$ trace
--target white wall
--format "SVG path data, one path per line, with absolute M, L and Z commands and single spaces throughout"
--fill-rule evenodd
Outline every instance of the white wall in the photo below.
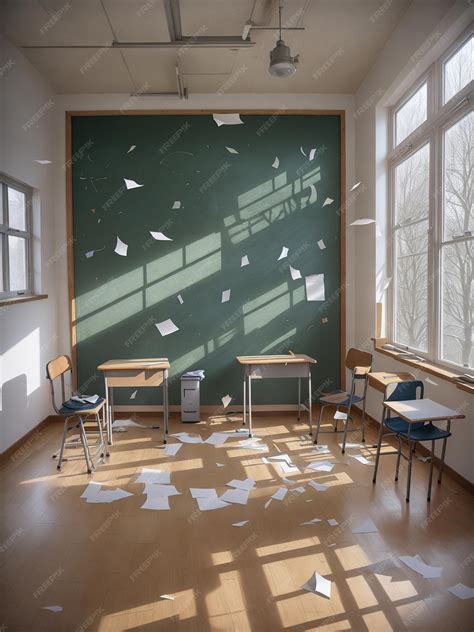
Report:
M 33 161 L 37 159 L 54 160 L 53 123 L 56 97 L 47 83 L 18 50 L 2 39 L 0 45 L 0 79 L 1 101 L 0 118 L 1 138 L 0 170 L 34 188 L 33 215 L 35 284 L 35 293 L 48 293 L 48 299 L 0 308 L 0 384 L 1 388 L 0 413 L 0 453 L 24 435 L 52 412 L 48 388 L 45 379 L 45 366 L 47 361 L 56 355 L 57 347 L 55 266 L 47 263 L 54 252 L 53 232 L 54 218 L 53 181 L 54 165 L 43 166 Z M 30 121 L 36 113 L 35 122 L 30 126 Z
M 357 345 L 369 350 L 373 348 L 371 339 L 375 334 L 375 304 L 380 298 L 380 290 L 377 286 L 377 275 L 383 277 L 386 260 L 385 228 L 387 217 L 386 167 L 388 107 L 396 102 L 406 88 L 429 67 L 432 63 L 467 26 L 470 20 L 469 8 L 464 1 L 440 0 L 415 0 L 394 32 L 355 96 L 356 123 L 355 128 L 355 147 L 356 180 L 362 180 L 364 190 L 358 198 L 354 211 L 354 217 L 375 217 L 382 232 L 378 239 L 374 225 L 354 229 L 355 250 L 364 255 L 357 257 L 355 324 L 355 338 Z M 473 397 L 449 382 L 430 376 L 436 386 L 425 381 L 425 395 L 453 408 L 461 410 L 466 416 L 466 420 L 453 423 L 453 436 L 449 441 L 446 462 L 468 480 L 474 481 L 474 471 L 470 448 L 473 444 L 472 418 L 473 414 Z M 413 371 L 410 367 L 376 352 L 374 370 Z M 381 397 L 370 388 L 367 406 L 369 414 L 378 420 L 381 416 Z M 425 372 L 414 372 L 422 379 L 429 377 Z

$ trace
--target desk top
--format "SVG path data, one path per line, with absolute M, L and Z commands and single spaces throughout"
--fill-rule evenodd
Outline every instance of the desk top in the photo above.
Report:
M 236 358 L 239 363 L 243 365 L 250 365 L 273 364 L 277 365 L 282 364 L 314 364 L 318 362 L 309 356 L 301 354 L 288 354 L 286 355 L 265 355 L 243 356 L 237 356 Z
M 414 375 L 410 373 L 406 372 L 393 372 L 384 371 L 380 372 L 372 372 L 367 374 L 368 380 L 369 385 L 383 393 L 387 385 L 391 383 L 397 383 L 405 381 L 415 380 L 416 379 Z
M 122 359 L 110 360 L 101 364 L 96 368 L 100 371 L 116 371 L 139 370 L 164 370 L 170 368 L 170 364 L 167 358 L 144 358 L 140 359 Z
M 383 405 L 395 413 L 407 422 L 412 423 L 428 421 L 436 421 L 460 419 L 465 418 L 465 415 L 461 414 L 454 410 L 444 406 L 430 399 L 426 398 L 425 399 L 398 401 L 385 401 Z

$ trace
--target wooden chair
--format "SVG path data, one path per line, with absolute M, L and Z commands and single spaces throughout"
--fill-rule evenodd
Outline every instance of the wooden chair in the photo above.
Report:
M 367 376 L 371 369 L 373 358 L 372 354 L 355 348 L 350 348 L 346 356 L 345 366 L 352 371 L 351 388 L 349 392 L 338 390 L 319 398 L 319 402 L 321 406 L 314 443 L 317 444 L 320 431 L 323 409 L 328 406 L 335 406 L 338 413 L 341 406 L 347 410 L 344 426 L 344 432 L 342 448 L 342 453 L 345 453 L 345 449 L 348 432 L 352 432 L 362 430 L 362 442 L 365 442 L 365 406 L 367 387 Z M 350 415 L 352 405 L 362 402 L 363 407 L 361 425 L 356 428 L 349 429 L 349 420 L 353 420 Z M 356 395 L 356 385 L 358 381 L 363 381 L 363 390 L 362 395 Z M 338 433 L 338 419 L 335 417 L 335 426 L 334 431 Z
M 72 400 L 66 401 L 66 388 L 65 377 L 68 372 L 72 375 L 72 369 L 71 362 L 68 356 L 63 355 L 56 358 L 48 363 L 46 367 L 47 378 L 50 382 L 53 408 L 58 415 L 65 417 L 62 441 L 59 453 L 59 458 L 57 469 L 61 469 L 65 448 L 78 447 L 76 443 L 66 441 L 69 430 L 78 429 L 88 473 L 95 467 L 87 437 L 85 424 L 92 419 L 94 420 L 94 429 L 98 436 L 98 440 L 90 447 L 97 448 L 95 456 L 100 454 L 100 458 L 109 455 L 104 438 L 103 429 L 105 422 L 105 399 L 100 397 L 95 405 L 86 405 L 73 409 L 65 405 Z M 60 377 L 61 387 L 61 406 L 56 405 L 55 382 Z M 76 392 L 71 395 L 78 395 Z M 56 458 L 57 454 L 52 457 Z

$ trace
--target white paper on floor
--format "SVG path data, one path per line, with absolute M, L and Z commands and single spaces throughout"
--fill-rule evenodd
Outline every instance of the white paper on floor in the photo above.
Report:
M 225 443 L 225 441 L 230 437 L 228 436 L 230 435 L 222 433 L 216 432 L 210 435 L 204 442 L 206 444 L 217 445 L 221 445 Z
M 269 449 L 267 445 L 260 443 L 261 439 L 259 438 L 249 438 L 249 439 L 238 441 L 239 445 L 241 448 L 254 450 L 264 452 L 268 452 Z
M 274 498 L 270 498 L 270 499 L 266 501 L 265 505 L 264 506 L 266 510 L 268 507 L 271 503 L 273 499 Z
M 162 599 L 169 600 L 175 600 L 175 596 L 174 595 L 162 594 L 164 595 L 160 595 L 161 600 Z
M 317 491 L 325 492 L 326 491 L 330 488 L 329 487 L 325 485 L 317 483 L 318 482 L 312 481 L 308 481 L 308 484 L 312 487 Z
M 295 268 L 294 268 L 290 265 L 289 267 L 290 273 L 292 280 L 297 280 L 302 278 L 301 271 Z
M 453 586 L 452 586 L 447 589 L 450 593 L 462 600 L 474 598 L 474 588 L 471 588 L 462 583 L 459 583 Z
M 346 449 L 360 449 L 364 447 L 364 444 L 356 443 L 346 442 Z M 339 447 L 342 449 L 343 444 L 342 443 L 338 443 Z
M 337 526 L 339 524 L 337 520 L 333 518 L 329 519 L 327 521 L 330 526 Z
M 329 449 L 328 446 L 329 445 L 325 445 L 321 444 L 322 445 L 314 445 L 313 450 L 318 454 L 331 454 Z
M 195 500 L 197 500 L 198 506 L 201 511 L 206 511 L 211 510 L 218 509 L 230 506 L 230 504 L 223 501 L 218 498 L 210 497 L 199 497 Z
M 161 497 L 166 497 L 178 495 L 182 493 L 178 491 L 174 485 L 168 484 L 145 483 L 144 493 L 150 496 Z
M 58 605 L 54 605 L 50 606 L 41 607 L 43 608 L 41 609 L 45 609 L 55 613 L 61 612 L 63 611 L 63 607 Z M 7 629 L 6 627 L 5 630 Z
M 291 491 L 297 492 L 300 493 L 300 494 L 305 492 L 306 491 L 304 486 L 300 486 L 293 488 Z
M 195 444 L 203 443 L 202 437 L 200 435 L 194 434 L 192 435 L 188 433 L 184 432 L 180 433 L 177 433 L 170 435 L 176 438 L 182 442 L 182 443 Z
M 216 466 L 219 467 L 225 467 L 225 464 L 221 463 L 216 463 Z
M 230 489 L 225 492 L 219 497 L 221 501 L 227 502 L 233 504 L 239 504 L 246 505 L 248 501 L 249 491 L 241 489 Z
M 358 534 L 371 533 L 378 532 L 378 529 L 371 519 L 368 519 L 365 521 L 360 525 L 353 528 L 352 529 L 352 533 L 354 534 Z
M 165 484 L 170 484 L 170 472 L 162 471 L 158 469 L 146 468 L 142 468 L 141 473 L 136 480 L 136 482 L 140 483 Z
M 320 594 L 330 599 L 331 593 L 331 581 L 323 577 L 316 572 L 315 572 L 313 576 L 304 584 L 302 588 L 307 591 Z
M 271 497 L 273 499 L 281 501 L 284 499 L 288 491 L 288 489 L 284 487 L 280 487 Z
M 326 461 L 317 461 L 310 463 L 307 467 L 307 469 L 311 469 L 315 471 L 331 472 L 335 464 L 334 462 Z
M 233 479 L 226 484 L 227 486 L 242 490 L 249 491 L 253 489 L 255 485 L 255 480 L 251 478 L 247 478 L 243 480 L 235 479 Z
M 365 465 L 375 465 L 365 457 L 362 455 L 350 455 L 350 457 Z
M 89 503 L 109 503 L 134 495 L 120 488 L 112 490 L 94 489 L 95 491 L 88 493 L 87 487 L 86 490 L 82 496 Z
M 245 521 L 236 522 L 238 523 L 233 523 L 232 526 L 237 527 L 241 527 L 249 523 L 249 520 L 243 520 Z
M 179 450 L 182 446 L 181 442 L 176 444 L 169 444 L 164 447 L 164 452 L 166 456 L 175 456 Z
M 287 454 L 280 454 L 270 457 L 263 457 L 262 460 L 263 463 L 271 465 L 279 465 L 283 473 L 286 474 L 300 473 L 299 468 L 292 463 L 291 457 Z
M 210 498 L 212 497 L 217 498 L 217 493 L 215 489 L 216 488 L 190 488 L 190 492 L 192 496 L 194 499 L 201 498 Z
M 421 575 L 425 578 L 436 578 L 441 576 L 442 571 L 442 567 L 435 567 L 428 565 L 424 562 L 419 554 L 414 555 L 416 556 L 397 556 L 401 561 L 410 568 Z
M 121 428 L 133 427 L 142 428 L 147 428 L 147 426 L 143 424 L 136 423 L 136 422 L 130 419 L 115 419 L 112 425 L 112 429 Z
M 142 509 L 161 510 L 170 510 L 169 500 L 169 496 L 160 496 L 148 495 L 147 499 L 141 507 Z
M 334 414 L 334 419 L 339 420 L 347 420 L 347 413 L 345 413 L 341 411 L 336 411 Z
M 300 526 L 307 525 L 313 525 L 322 522 L 322 520 L 318 518 L 314 518 L 314 519 L 301 523 L 300 522 Z

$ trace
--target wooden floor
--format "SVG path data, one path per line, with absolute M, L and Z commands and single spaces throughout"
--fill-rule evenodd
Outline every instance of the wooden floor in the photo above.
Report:
M 311 443 L 300 440 L 306 428 L 287 413 L 255 416 L 255 434 L 268 443 L 270 455 L 288 451 L 303 473 L 287 476 L 301 485 L 312 479 L 331 486 L 327 492 L 318 492 L 307 485 L 305 493 L 289 492 L 283 503 L 275 500 L 264 510 L 265 502 L 282 483 L 279 467 L 262 464 L 262 453 L 233 447 L 238 441 L 233 436 L 224 446 L 184 445 L 175 457 L 165 457 L 161 448 L 161 430 L 133 429 L 115 435 L 111 458 L 91 476 L 85 475 L 82 461 L 68 461 L 59 475 L 51 455 L 60 439 L 61 425 L 54 423 L 33 437 L 0 468 L 2 513 L 0 547 L 0 631 L 70 632 L 153 631 L 269 631 L 346 630 L 382 632 L 403 630 L 470 631 L 474 629 L 473 600 L 461 601 L 446 591 L 458 581 L 473 586 L 474 553 L 472 497 L 447 476 L 434 492 L 431 504 L 426 504 L 427 463 L 414 462 L 411 503 L 405 504 L 405 468 L 397 485 L 393 479 L 395 456 L 382 457 L 377 486 L 371 484 L 373 468 L 340 453 L 341 434 L 322 434 L 337 464 L 331 473 L 304 471 L 304 463 L 331 457 L 311 455 Z M 247 506 L 234 505 L 220 510 L 199 513 L 189 491 L 190 486 L 217 487 L 219 494 L 229 480 L 250 477 L 258 481 Z M 183 494 L 170 499 L 171 511 L 143 511 L 143 485 L 134 482 L 142 467 L 157 467 L 172 472 L 171 481 Z M 88 504 L 80 497 L 90 479 L 126 489 L 135 495 L 110 504 Z M 194 426 L 172 419 L 170 431 L 209 432 L 241 427 L 238 417 L 215 418 Z M 426 580 L 398 562 L 398 555 L 418 553 L 431 565 L 444 567 L 440 579 Z M 315 570 L 333 582 L 331 600 L 300 589 Z M 380 533 L 353 535 L 350 528 L 369 517 L 376 523 Z M 374 431 L 369 429 L 366 456 L 373 454 Z M 299 524 L 316 517 L 324 521 L 310 527 Z M 64 610 L 55 614 L 42 607 L 59 604 Z M 233 522 L 251 520 L 242 528 L 231 527 Z M 175 595 L 175 601 L 160 599 L 162 594 Z M 157 421 L 149 417 L 140 420 L 150 426 Z M 340 526 L 329 526 L 329 518 L 335 518 Z

